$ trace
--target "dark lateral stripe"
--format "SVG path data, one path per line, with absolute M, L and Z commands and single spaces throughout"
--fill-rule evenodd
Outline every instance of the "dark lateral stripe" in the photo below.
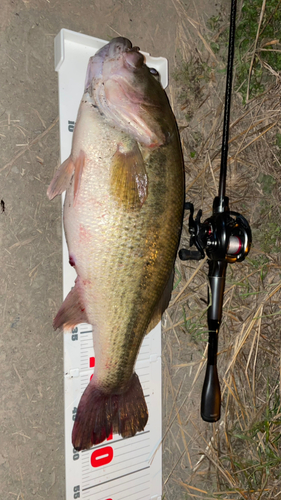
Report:
M 150 466 L 146 466 L 148 467 L 145 467 L 136 471 L 131 472 L 114 478 L 106 481 L 102 483 L 97 484 L 92 486 L 90 486 L 86 488 L 82 488 L 82 491 L 85 491 L 93 488 L 99 486 L 103 485 L 108 483 L 130 475 L 135 474 L 139 472 L 150 468 Z

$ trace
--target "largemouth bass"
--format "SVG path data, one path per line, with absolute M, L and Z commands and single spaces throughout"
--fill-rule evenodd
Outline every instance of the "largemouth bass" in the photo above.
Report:
M 148 418 L 147 407 L 140 382 L 133 368 L 144 336 L 156 325 L 169 302 L 173 281 L 174 266 L 182 225 L 184 201 L 184 167 L 178 129 L 166 95 L 158 80 L 156 71 L 147 67 L 138 47 L 133 47 L 129 40 L 121 37 L 114 39 L 102 48 L 89 60 L 84 91 L 74 131 L 71 154 L 56 172 L 47 192 L 50 199 L 66 190 L 64 209 L 64 225 L 69 253 L 69 261 L 77 273 L 75 285 L 66 298 L 54 320 L 54 328 L 64 327 L 69 328 L 83 322 L 93 325 L 93 338 L 96 361 L 94 374 L 80 400 L 72 435 L 73 446 L 78 450 L 86 449 L 103 441 L 113 432 L 125 437 L 132 436 L 144 429 Z

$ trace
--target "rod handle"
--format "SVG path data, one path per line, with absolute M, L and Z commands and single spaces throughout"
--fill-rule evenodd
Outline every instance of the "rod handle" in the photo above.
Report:
M 201 417 L 204 421 L 209 422 L 217 422 L 220 418 L 221 394 L 217 369 L 216 365 L 207 364 L 205 378 L 202 391 L 201 400 Z

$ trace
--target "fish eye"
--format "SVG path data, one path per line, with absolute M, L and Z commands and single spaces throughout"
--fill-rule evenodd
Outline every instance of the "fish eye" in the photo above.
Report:
M 160 75 L 158 71 L 154 68 L 149 68 L 149 71 L 152 76 L 158 81 L 160 81 Z

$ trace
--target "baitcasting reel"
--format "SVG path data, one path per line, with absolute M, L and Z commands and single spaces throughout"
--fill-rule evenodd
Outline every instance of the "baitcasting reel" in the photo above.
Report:
M 197 251 L 192 251 L 184 249 L 180 249 L 179 256 L 181 260 L 202 260 L 205 256 L 205 251 L 210 260 L 218 261 L 222 260 L 231 263 L 243 261 L 249 252 L 251 240 L 251 229 L 246 219 L 240 213 L 229 211 L 228 204 L 228 198 L 225 197 L 224 211 L 220 211 L 219 198 L 215 197 L 213 207 L 213 215 L 202 223 L 201 220 L 203 210 L 199 210 L 194 220 L 194 211 L 194 207 L 192 203 L 185 203 L 185 210 L 190 210 L 189 223 L 189 231 L 191 235 L 190 242 L 190 247 L 196 245 Z

